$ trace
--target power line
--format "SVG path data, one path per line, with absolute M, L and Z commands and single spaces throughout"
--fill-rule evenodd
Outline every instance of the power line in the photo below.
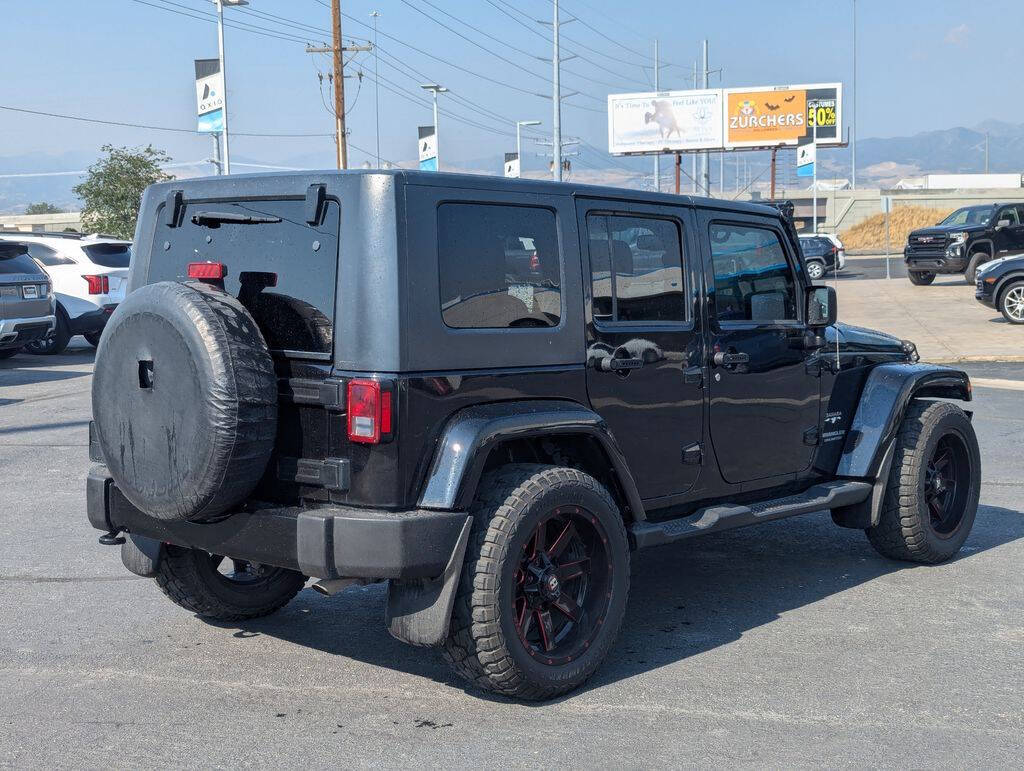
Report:
M 91 118 L 86 117 L 28 109 L 4 105 L 0 105 L 0 109 L 27 114 L 91 123 L 104 125 L 179 133 L 197 134 L 197 130 L 182 128 L 161 126 Z M 300 138 L 333 136 L 333 134 L 313 133 L 231 132 L 236 136 L 286 138 Z
M 177 10 L 167 5 L 160 5 L 144 0 L 130 0 L 136 3 L 179 15 L 216 24 L 217 20 L 215 16 L 207 15 L 204 11 L 175 3 L 171 3 L 170 0 L 161 1 L 186 10 Z M 242 31 L 277 39 L 287 42 L 303 43 L 309 41 L 287 33 L 279 33 L 275 31 L 268 31 L 266 28 L 234 20 L 225 20 L 224 25 Z

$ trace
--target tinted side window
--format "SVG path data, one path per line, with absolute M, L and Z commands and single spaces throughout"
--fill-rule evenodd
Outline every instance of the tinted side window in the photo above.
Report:
M 797 301 L 795 280 L 779 236 L 771 230 L 743 225 L 712 223 L 709 230 L 715 277 L 715 301 L 718 320 L 723 321 L 747 321 L 768 322 L 797 320 Z
M 633 322 L 682 321 L 686 318 L 680 232 L 675 222 L 659 218 L 590 214 L 587 218 L 594 318 L 599 322 Z
M 455 328 L 553 327 L 558 325 L 561 315 L 561 276 L 555 215 L 549 209 L 507 205 L 448 203 L 438 207 L 438 255 L 441 312 L 445 325 Z
M 29 254 L 45 266 L 49 267 L 62 265 L 75 264 L 70 258 L 59 255 L 56 250 L 38 243 L 29 242 L 27 246 Z

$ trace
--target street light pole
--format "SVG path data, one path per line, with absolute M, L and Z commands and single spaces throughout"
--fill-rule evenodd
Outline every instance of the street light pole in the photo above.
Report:
M 859 138 L 857 131 L 857 5 L 856 0 L 853 0 L 853 137 L 851 141 L 852 161 L 851 189 L 856 190 L 856 174 L 857 170 L 856 155 L 856 143 Z
M 532 126 L 541 125 L 541 121 L 537 120 L 528 120 L 526 121 L 516 121 L 516 153 L 519 166 L 519 176 L 522 177 L 522 165 L 521 142 L 521 126 Z
M 374 61 L 375 105 L 375 124 L 376 146 L 376 167 L 379 169 L 381 165 L 380 150 L 379 115 L 379 57 L 377 43 L 377 20 L 381 15 L 379 11 L 375 10 L 370 13 L 373 20 L 374 41 L 373 39 Z
M 433 102 L 433 118 L 435 135 L 435 145 L 437 154 L 436 159 L 438 172 L 441 169 L 440 156 L 439 127 L 438 94 L 448 92 L 448 88 L 435 84 L 422 84 L 421 88 L 432 92 Z
M 223 174 L 230 174 L 229 127 L 227 88 L 227 82 L 225 62 L 223 11 L 223 6 L 241 6 L 248 5 L 248 0 L 214 0 L 217 9 L 218 31 L 219 64 L 224 91 L 223 96 Z

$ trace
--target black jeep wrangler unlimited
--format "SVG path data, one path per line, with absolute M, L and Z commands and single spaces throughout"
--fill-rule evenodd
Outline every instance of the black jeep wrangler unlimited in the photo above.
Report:
M 200 616 L 225 621 L 260 617 L 285 605 L 312 576 L 327 594 L 357 582 L 388 581 L 385 621 L 391 635 L 415 645 L 440 647 L 456 671 L 481 688 L 530 700 L 550 697 L 581 685 L 608 653 L 623 619 L 633 551 L 741 526 L 829 508 L 837 525 L 864 530 L 877 551 L 891 558 L 934 564 L 957 553 L 974 522 L 980 487 L 980 456 L 969 414 L 945 399 L 970 400 L 969 377 L 956 369 L 920 364 L 913 343 L 835 323 L 835 291 L 811 285 L 799 261 L 798 237 L 777 211 L 766 206 L 568 184 L 417 172 L 317 172 L 174 181 L 149 187 L 142 202 L 128 296 L 112 315 L 99 346 L 95 368 L 87 503 L 89 519 L 135 574 L 152 577 L 171 600 Z
M 1015 253 L 1024 252 L 1024 204 L 1003 204 L 996 203 L 964 207 L 956 210 L 935 226 L 911 231 L 904 252 L 910 282 L 916 285 L 930 285 L 937 274 L 964 274 L 967 283 L 974 286 L 979 266 L 991 260 Z

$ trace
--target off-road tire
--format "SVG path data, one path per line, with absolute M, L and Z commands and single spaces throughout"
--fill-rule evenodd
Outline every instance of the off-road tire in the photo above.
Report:
M 916 286 L 926 286 L 931 284 L 934 282 L 936 275 L 934 272 L 918 271 L 908 271 L 908 277 L 911 283 Z
M 512 464 L 488 473 L 480 482 L 480 493 L 471 511 L 474 521 L 443 655 L 457 673 L 481 689 L 524 700 L 544 700 L 572 690 L 584 683 L 600 665 L 614 642 L 623 619 L 629 587 L 629 551 L 625 528 L 619 509 L 607 490 L 593 477 L 577 469 L 536 464 Z M 547 666 L 532 659 L 516 631 L 511 602 L 516 565 L 533 523 L 543 521 L 547 511 L 565 505 L 581 505 L 597 517 L 607 537 L 610 572 L 607 611 L 588 649 L 565 665 Z
M 980 490 L 981 472 L 980 454 L 976 437 L 969 418 L 958 406 L 947 402 L 927 401 L 913 401 L 907 410 L 896 437 L 896 445 L 878 524 L 865 530 L 872 546 L 883 556 L 893 559 L 929 564 L 945 561 L 957 553 L 968 536 L 976 516 Z M 962 479 L 968 486 L 958 524 L 950 533 L 938 534 L 933 526 L 925 499 L 926 468 L 940 440 L 951 432 L 963 440 L 970 468 L 964 469 Z
M 84 333 L 83 336 L 88 343 L 94 348 L 98 348 L 99 342 L 102 334 L 102 330 L 99 331 Z
M 977 272 L 980 266 L 988 259 L 989 255 L 984 252 L 976 252 L 971 254 L 964 275 L 966 283 L 973 286 L 976 282 Z
M 0 349 L 0 360 L 6 359 L 11 357 L 18 353 L 23 349 L 20 348 L 9 348 L 5 349 Z
M 257 618 L 271 614 L 287 604 L 304 586 L 306 579 L 301 573 L 281 568 L 271 568 L 266 579 L 257 583 L 233 585 L 218 578 L 207 552 L 170 545 L 166 545 L 155 576 L 156 583 L 168 598 L 183 608 L 204 618 L 220 621 L 234 621 Z
M 22 349 L 26 352 L 36 355 L 58 355 L 66 349 L 71 337 L 70 328 L 70 322 L 66 313 L 62 306 L 58 305 L 56 309 L 56 323 L 53 332 L 42 340 L 30 342 Z
M 1020 315 L 1013 315 L 1018 307 L 1015 302 L 1011 305 L 1008 301 L 1012 297 L 1014 301 L 1024 292 L 1024 281 L 1014 281 L 1001 290 L 998 300 L 998 307 L 1005 320 L 1012 324 L 1024 324 L 1024 316 Z

